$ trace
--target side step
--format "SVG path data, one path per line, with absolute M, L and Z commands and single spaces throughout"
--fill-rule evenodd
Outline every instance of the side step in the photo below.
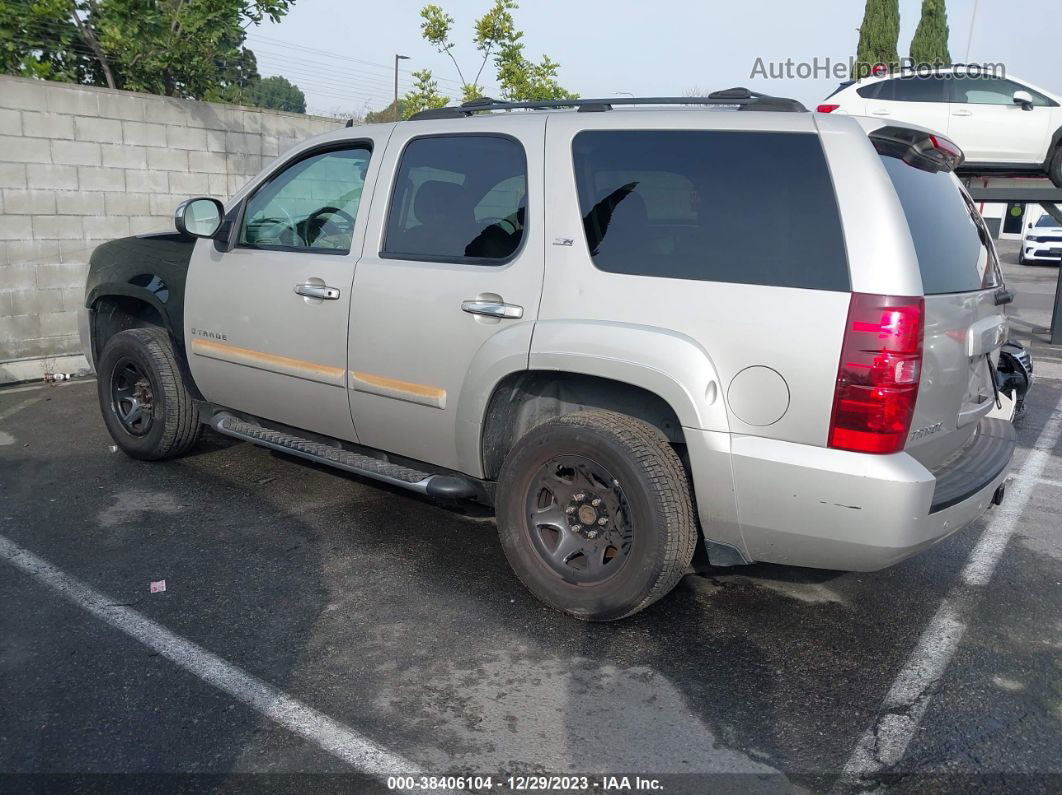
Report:
M 210 424 L 220 433 L 362 476 L 418 492 L 437 499 L 457 499 L 476 498 L 478 491 L 472 482 L 457 476 L 433 474 L 314 441 L 291 434 L 262 427 L 227 414 L 215 415 Z

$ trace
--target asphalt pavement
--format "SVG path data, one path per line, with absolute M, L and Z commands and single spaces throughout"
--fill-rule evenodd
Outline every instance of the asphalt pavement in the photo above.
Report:
M 0 389 L 0 790 L 27 789 L 56 782 L 83 789 L 239 788 L 265 790 L 387 791 L 391 762 L 417 774 L 493 776 L 491 791 L 513 791 L 542 774 L 589 776 L 592 791 L 606 790 L 611 775 L 654 780 L 668 792 L 897 790 L 1058 792 L 1062 785 L 1062 400 L 1062 352 L 1044 343 L 1057 267 L 1015 265 L 1013 244 L 1001 244 L 1014 301 L 1011 325 L 1042 367 L 1023 422 L 1008 503 L 931 549 L 888 570 L 867 574 L 760 565 L 728 569 L 701 566 L 660 603 L 622 623 L 590 626 L 546 609 L 521 587 L 506 565 L 491 519 L 213 435 L 185 458 L 151 465 L 115 453 L 99 416 L 93 381 Z M 148 584 L 163 580 L 165 592 L 150 593 Z

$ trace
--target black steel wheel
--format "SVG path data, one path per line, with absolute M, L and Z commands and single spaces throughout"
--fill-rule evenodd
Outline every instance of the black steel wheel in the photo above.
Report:
M 564 416 L 536 426 L 514 445 L 499 475 L 496 506 L 499 534 L 508 561 L 522 582 L 545 604 L 586 621 L 617 620 L 643 609 L 673 590 L 690 562 L 696 541 L 696 528 L 688 479 L 677 454 L 651 425 L 623 414 L 593 410 Z
M 109 432 L 119 448 L 134 458 L 152 460 L 174 457 L 189 450 L 198 439 L 201 428 L 193 400 L 186 386 L 169 337 L 165 330 L 156 328 L 136 328 L 117 333 L 106 341 L 97 366 L 97 389 L 102 415 Z
M 619 480 L 594 460 L 579 455 L 562 455 L 550 459 L 541 466 L 528 492 L 526 507 L 531 543 L 547 565 L 568 582 L 584 584 L 600 583 L 617 574 L 629 556 L 634 529 L 630 507 Z
M 154 404 L 151 384 L 148 376 L 142 370 L 136 361 L 128 357 L 123 357 L 116 362 L 112 371 L 110 388 L 111 396 L 111 409 L 126 431 L 134 437 L 143 437 L 149 432 L 153 421 Z

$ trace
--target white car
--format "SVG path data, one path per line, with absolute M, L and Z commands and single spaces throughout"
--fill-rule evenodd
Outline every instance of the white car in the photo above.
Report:
M 1019 264 L 1026 264 L 1033 262 L 1062 262 L 1062 226 L 1050 215 L 1045 213 L 1034 223 L 1028 223 L 1023 231 L 1021 248 L 1019 252 Z
M 952 67 L 935 71 L 930 75 L 907 72 L 893 72 L 844 83 L 817 108 L 818 112 L 888 118 L 919 125 L 945 134 L 959 145 L 966 155 L 966 162 L 959 172 L 1027 174 L 1047 174 L 1057 185 L 1062 186 L 1062 98 L 1026 82 L 1011 77 L 975 76 L 972 70 Z

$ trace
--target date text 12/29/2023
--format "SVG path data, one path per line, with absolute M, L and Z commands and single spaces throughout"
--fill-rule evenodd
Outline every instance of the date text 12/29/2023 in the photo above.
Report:
M 638 791 L 647 792 L 663 790 L 660 780 L 650 777 L 618 775 L 614 776 L 599 776 L 525 775 L 498 777 L 492 776 L 440 776 L 420 775 L 416 776 L 392 776 L 387 779 L 387 789 L 409 792 L 416 791 L 434 791 L 561 792 L 584 793 L 607 791 Z

